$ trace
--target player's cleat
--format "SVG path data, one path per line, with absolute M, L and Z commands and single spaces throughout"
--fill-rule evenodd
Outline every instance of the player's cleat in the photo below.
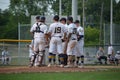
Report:
M 48 67 L 51 67 L 51 64 L 48 64 Z
M 65 65 L 61 64 L 60 67 L 63 68 L 64 66 Z
M 64 68 L 70 68 L 74 66 L 71 65 L 68 65 L 64 66 Z
M 84 64 L 80 64 L 82 65 L 78 66 L 78 68 L 84 68 Z
M 84 68 L 84 66 L 78 66 L 78 68 Z
M 75 64 L 74 67 L 77 68 L 78 66 L 79 65 Z
M 33 65 L 32 62 L 29 66 L 30 68 L 34 66 Z

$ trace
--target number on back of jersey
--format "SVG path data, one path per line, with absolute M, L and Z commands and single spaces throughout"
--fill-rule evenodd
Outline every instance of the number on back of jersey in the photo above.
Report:
M 54 33 L 61 33 L 61 27 L 56 27 Z
M 77 28 L 73 28 L 72 33 L 73 34 L 77 34 Z

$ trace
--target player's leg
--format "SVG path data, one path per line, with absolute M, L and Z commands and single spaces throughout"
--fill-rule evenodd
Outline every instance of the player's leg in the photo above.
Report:
M 64 67 L 64 56 L 63 51 L 63 47 L 62 43 L 61 38 L 58 38 L 57 43 L 57 51 L 59 54 L 60 63 L 60 67 Z
M 33 55 L 31 60 L 30 63 L 30 67 L 32 67 L 34 65 L 36 57 L 39 52 L 38 48 L 39 50 L 39 39 L 34 39 L 34 55 Z
M 63 54 L 64 62 L 64 63 L 62 64 L 67 65 L 67 61 L 68 57 L 67 54 Z
M 52 54 L 52 56 L 53 64 L 56 65 L 56 54 Z
M 8 56 L 6 58 L 6 64 L 9 64 L 9 60 L 10 60 Z
M 81 60 L 81 68 L 83 68 L 84 64 L 84 55 L 82 55 L 80 56 Z
M 116 57 L 115 59 L 115 63 L 118 67 L 119 61 Z
M 75 67 L 75 63 L 76 59 L 75 60 L 75 55 L 72 55 L 72 66 Z
M 67 48 L 67 53 L 68 57 L 67 64 L 68 67 L 71 63 L 72 56 L 71 58 L 72 55 L 72 52 L 70 47 L 71 43 L 71 41 L 69 41 Z
M 2 64 L 5 64 L 5 58 L 6 57 L 2 56 Z
M 103 56 L 103 58 L 105 62 L 106 65 L 107 63 L 107 57 L 105 56 Z
M 80 59 L 81 57 L 80 61 L 81 59 L 81 64 L 80 68 L 83 68 L 84 64 L 84 40 L 80 40 L 79 43 L 80 53 L 79 51 L 80 54 Z
M 43 61 L 43 59 L 45 52 L 45 40 L 43 39 L 41 39 L 39 45 L 39 52 L 38 57 L 39 55 L 39 61 L 38 59 L 39 63 L 39 66 L 42 65 Z
M 66 42 L 62 42 L 62 46 L 64 59 L 64 65 L 67 65 L 67 59 L 68 57 L 66 51 L 67 43 Z
M 80 57 L 76 57 L 76 64 L 78 67 L 79 63 Z
M 60 64 L 59 62 L 61 68 L 62 67 L 64 66 L 64 54 L 59 54 L 58 57 L 59 55 Z
M 49 46 L 49 51 L 48 60 L 49 64 L 48 62 L 48 67 L 50 67 L 52 63 L 53 57 L 53 52 L 55 52 L 56 48 L 55 42 L 54 38 L 51 38 Z
M 100 55 L 98 58 L 99 63 L 102 64 L 101 58 L 102 59 Z
M 73 61 L 73 50 L 77 42 L 73 40 L 70 40 L 68 44 L 67 49 L 68 61 L 68 65 L 65 67 L 69 66 L 68 67 L 70 66 L 71 68 Z
M 7 64 L 7 56 L 5 56 L 5 64 Z
M 74 63 L 76 67 L 78 66 L 80 57 L 80 52 L 79 54 L 80 51 L 78 50 L 80 50 L 78 45 L 78 41 L 74 49 L 73 50 L 74 56 L 75 56 L 74 58 L 75 60 L 74 59 L 75 63 Z
M 33 54 L 31 57 L 30 63 L 30 67 L 31 67 L 37 62 L 35 62 L 37 55 L 38 54 Z
M 42 59 L 43 55 L 43 52 L 41 51 L 39 51 L 38 58 L 38 66 L 41 66 L 42 65 L 42 61 L 43 57 Z
M 31 52 L 29 52 L 29 62 L 30 64 L 32 60 L 34 55 L 33 51 Z
M 50 67 L 51 66 L 53 54 L 51 53 L 49 53 L 48 58 L 48 63 L 49 61 L 48 67 Z

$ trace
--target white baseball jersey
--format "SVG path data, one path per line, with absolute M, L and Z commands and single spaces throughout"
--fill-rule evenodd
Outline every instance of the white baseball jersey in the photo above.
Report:
M 54 53 L 57 49 L 57 53 L 63 53 L 62 44 L 62 40 L 61 39 L 66 31 L 65 28 L 66 27 L 62 24 L 58 22 L 53 23 L 51 24 L 48 32 L 52 33 L 51 34 L 51 38 L 50 43 L 49 52 L 56 54 Z
M 54 23 L 52 23 L 49 28 L 49 31 L 47 31 L 51 33 L 51 37 L 56 36 L 61 36 L 61 38 L 66 31 L 65 27 L 62 23 L 56 22 Z
M 5 50 L 3 51 L 2 52 L 2 56 L 4 57 L 8 57 L 9 56 L 9 52 Z
M 75 24 L 73 23 L 72 23 L 68 25 L 68 34 L 72 33 L 72 34 L 69 40 L 67 48 L 67 55 L 75 55 L 75 53 L 73 53 L 73 50 L 76 45 L 77 41 L 77 28 Z
M 64 24 L 66 31 L 68 31 L 68 25 L 66 24 Z
M 9 61 L 11 60 L 8 61 L 7 59 L 9 58 L 10 59 L 9 54 L 9 52 L 5 50 L 3 51 L 2 52 L 2 64 L 9 64 Z
M 84 55 L 83 52 L 84 54 L 84 47 L 83 49 L 84 45 L 84 38 L 81 38 L 77 43 L 75 47 L 73 52 L 75 53 L 77 57 L 81 57 L 79 56 Z M 80 25 L 77 29 L 77 33 L 80 35 L 83 35 L 84 37 L 84 30 Z
M 39 51 L 37 50 L 42 51 L 45 49 L 45 35 L 47 28 L 47 27 L 44 23 L 38 22 L 39 23 L 35 23 L 31 28 L 30 32 L 33 32 L 34 34 L 34 51 Z
M 108 48 L 108 54 L 112 54 L 113 50 L 113 48 L 114 47 L 110 46 Z
M 40 22 L 38 22 L 34 24 L 31 28 L 30 32 L 34 32 L 34 38 L 38 38 L 46 36 L 43 34 L 46 33 L 47 27 L 46 25 Z
M 84 35 L 84 31 L 83 27 L 79 26 L 77 29 L 78 34 L 80 35 Z
M 68 25 L 68 34 L 71 33 L 72 33 L 71 38 L 70 36 L 70 40 L 75 39 L 77 40 L 77 34 L 76 36 L 77 32 L 77 28 L 75 24 L 73 23 L 72 23 Z

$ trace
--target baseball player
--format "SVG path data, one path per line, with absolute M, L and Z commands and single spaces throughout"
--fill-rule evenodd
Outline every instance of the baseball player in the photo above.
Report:
M 114 54 L 114 49 L 112 45 L 110 44 L 109 43 L 108 50 L 108 58 L 109 62 L 111 62 L 111 58 Z
M 84 64 L 84 49 L 83 48 L 84 47 L 84 30 L 83 27 L 80 26 L 80 23 L 79 20 L 77 20 L 74 22 L 77 27 L 77 38 L 78 38 L 78 41 L 75 47 L 75 50 L 74 53 L 76 53 L 76 65 L 79 65 L 79 58 L 81 60 L 81 66 L 77 66 L 82 68 Z M 81 59 L 80 58 L 81 58 Z
M 108 50 L 108 58 L 110 58 L 110 57 L 114 52 L 113 46 L 110 44 L 109 43 Z
M 5 50 L 2 51 L 2 64 L 9 64 L 10 59 L 8 50 L 7 49 L 6 47 Z
M 75 53 L 74 55 L 73 50 L 77 42 L 77 28 L 75 24 L 73 22 L 73 18 L 72 17 L 68 17 L 67 20 L 68 25 L 69 23 L 68 28 L 68 33 L 67 44 L 68 42 L 67 48 L 68 62 L 67 66 L 64 67 L 72 67 L 74 63 L 75 57 Z
M 35 61 L 36 56 L 38 56 L 38 60 L 39 58 L 38 62 L 39 62 L 38 66 L 40 66 L 42 62 L 43 57 L 45 50 L 45 40 L 46 42 L 45 37 L 45 33 L 47 29 L 47 26 L 41 21 L 40 23 L 40 16 L 37 16 L 36 19 L 36 23 L 31 27 L 30 32 L 32 33 L 34 40 L 34 56 L 32 60 L 31 59 L 31 63 L 30 67 L 32 67 Z
M 65 39 L 66 33 L 65 28 L 63 24 L 59 22 L 59 16 L 57 15 L 55 15 L 53 19 L 54 23 L 53 23 L 50 25 L 48 33 L 50 36 L 51 38 L 50 43 L 49 47 L 50 45 L 49 50 L 49 62 L 48 67 L 50 67 L 53 59 L 54 62 L 55 59 L 55 55 L 57 55 L 53 52 L 57 51 L 57 53 L 62 54 L 63 54 L 62 44 L 62 40 L 61 40 L 64 34 L 64 38 L 62 39 Z
M 67 55 L 65 51 L 66 46 L 67 44 L 66 45 L 66 40 L 64 40 L 63 42 L 62 40 L 63 52 L 65 54 L 59 55 L 59 59 L 63 60 L 63 64 L 60 65 L 62 66 L 63 65 L 67 65 Z M 67 30 L 66 18 L 62 18 L 61 17 L 60 22 L 65 26 L 66 32 Z M 67 40 L 67 35 L 66 38 Z

